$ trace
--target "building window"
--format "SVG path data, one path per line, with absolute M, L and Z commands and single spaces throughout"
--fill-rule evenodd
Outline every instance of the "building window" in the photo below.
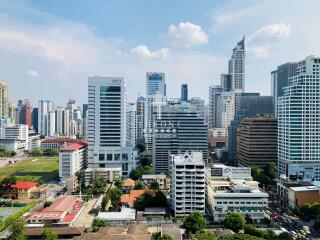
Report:
M 120 161 L 120 154 L 116 154 L 114 155 L 115 157 L 115 161 Z
M 104 161 L 105 159 L 105 155 L 103 154 L 99 154 L 99 161 Z
M 107 154 L 107 161 L 112 161 L 112 154 Z

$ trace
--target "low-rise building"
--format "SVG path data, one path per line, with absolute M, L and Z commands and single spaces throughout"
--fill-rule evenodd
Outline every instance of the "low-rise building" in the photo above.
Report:
M 254 181 L 249 181 L 237 179 L 233 179 L 231 180 L 209 180 L 207 188 L 207 194 L 209 210 L 212 214 L 215 222 L 219 222 L 223 221 L 226 216 L 229 212 L 239 212 L 244 215 L 248 215 L 252 218 L 254 222 L 260 222 L 264 217 L 264 208 L 268 206 L 268 194 L 260 190 L 258 186 L 259 183 Z
M 59 176 L 62 181 L 74 176 L 75 176 L 75 173 L 81 170 L 86 168 L 87 156 L 87 148 L 88 144 L 84 142 L 74 143 L 70 145 L 64 147 L 60 149 L 59 154 Z
M 31 213 L 31 214 L 27 219 L 28 224 L 41 224 L 45 226 L 70 226 L 76 218 L 80 212 L 84 204 L 80 198 L 73 196 L 63 196 L 56 199 L 50 206 L 45 208 L 40 211 L 36 211 Z
M 133 221 L 136 219 L 136 211 L 135 209 L 123 207 L 120 212 L 99 212 L 97 219 L 106 220 L 109 222 L 118 223 L 128 222 Z
M 120 200 L 122 205 L 126 207 L 133 208 L 134 206 L 134 204 L 137 198 L 141 196 L 145 193 L 150 194 L 148 195 L 154 196 L 154 192 L 151 190 L 131 190 L 129 194 L 125 194 L 121 195 L 121 199 Z
M 93 174 L 97 174 L 97 175 L 102 177 L 105 178 L 107 182 L 111 183 L 122 176 L 122 168 L 120 167 L 112 167 L 108 168 L 87 168 L 85 171 L 85 180 L 86 184 L 89 184 Z
M 69 138 L 49 138 L 51 139 L 46 139 L 41 142 L 41 147 L 40 145 L 41 150 L 52 149 L 58 151 L 62 148 L 76 143 L 80 144 L 87 143 L 82 140 Z
M 129 178 L 124 180 L 123 181 L 123 190 L 125 193 L 129 193 L 130 191 L 134 189 L 135 185 L 135 181 Z
M 202 159 L 202 152 L 191 152 L 191 154 L 187 153 L 180 155 L 172 155 L 172 186 L 171 190 L 172 198 L 172 207 L 174 211 L 175 216 L 184 216 L 189 214 L 190 212 L 197 211 L 205 215 L 205 165 Z
M 36 149 L 40 149 L 41 148 L 41 144 L 42 140 L 38 134 L 29 134 L 28 139 L 28 147 L 27 147 L 29 152 L 31 152 Z M 30 133 L 30 131 L 28 132 Z
M 11 187 L 15 192 L 16 195 L 18 199 L 30 199 L 34 197 L 34 195 L 38 193 L 39 192 L 38 183 L 36 182 L 16 182 L 15 184 L 11 185 Z
M 10 139 L 0 139 L 0 149 L 3 149 L 7 151 L 11 151 L 16 153 L 16 156 L 20 156 L 24 155 L 24 154 L 27 149 L 27 142 L 26 140 Z
M 165 190 L 170 189 L 171 181 L 165 174 L 150 174 L 146 175 L 142 175 L 141 179 L 145 184 L 145 185 L 149 187 L 152 185 L 150 184 L 154 182 L 158 183 L 159 187 L 161 190 Z
M 293 209 L 297 207 L 301 207 L 306 203 L 320 202 L 320 190 L 317 186 L 309 185 L 311 186 L 289 187 L 288 190 L 288 201 L 289 207 Z

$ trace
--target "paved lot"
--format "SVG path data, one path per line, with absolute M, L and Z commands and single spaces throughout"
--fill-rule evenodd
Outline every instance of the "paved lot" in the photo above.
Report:
M 81 213 L 79 217 L 77 219 L 72 225 L 72 227 L 83 227 L 87 228 L 91 227 L 93 221 L 95 217 L 94 215 L 89 213 L 93 207 L 97 199 L 91 199 L 85 204 L 84 208 Z

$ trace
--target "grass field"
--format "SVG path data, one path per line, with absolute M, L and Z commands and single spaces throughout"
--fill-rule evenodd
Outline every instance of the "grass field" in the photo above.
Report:
M 0 219 L 5 219 L 11 215 L 15 214 L 17 212 L 22 208 L 18 207 L 12 207 L 14 208 L 8 207 L 0 207 Z
M 10 165 L 2 168 L 0 168 L 0 180 L 11 175 L 16 177 L 18 181 L 36 181 L 44 183 L 53 179 L 58 178 L 58 168 L 59 170 L 58 161 L 58 156 L 53 158 L 42 158 L 28 159 L 20 162 L 14 165 Z

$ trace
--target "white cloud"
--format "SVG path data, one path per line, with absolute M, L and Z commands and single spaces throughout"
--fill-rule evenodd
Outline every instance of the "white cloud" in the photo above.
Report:
M 268 58 L 269 56 L 269 51 L 266 47 L 262 46 L 247 46 L 247 51 L 255 57 L 258 58 Z
M 165 59 L 169 57 L 170 55 L 170 50 L 167 48 L 162 48 L 158 50 L 154 51 L 150 51 L 146 45 L 139 45 L 136 47 L 131 49 L 130 52 L 132 54 L 142 57 L 146 58 L 161 59 Z
M 190 47 L 194 45 L 203 44 L 209 43 L 208 42 L 208 37 L 204 31 L 202 30 L 201 26 L 193 24 L 189 22 L 182 22 L 177 25 L 178 26 L 174 25 L 173 24 L 169 26 L 168 33 L 170 39 L 173 45 L 179 46 Z
M 34 77 L 38 77 L 40 75 L 38 71 L 34 70 L 28 70 L 26 73 L 26 74 Z
M 261 39 L 265 40 L 280 39 L 288 38 L 290 36 L 291 32 L 291 26 L 282 22 L 283 23 L 280 23 L 264 26 L 260 28 L 254 33 L 250 36 L 248 37 L 248 41 L 253 41 Z

